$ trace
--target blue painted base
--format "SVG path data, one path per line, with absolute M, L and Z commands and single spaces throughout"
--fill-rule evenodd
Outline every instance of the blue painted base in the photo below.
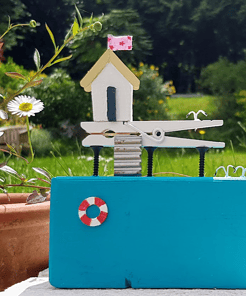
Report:
M 50 225 L 50 283 L 54 286 L 60 288 L 124 288 L 128 287 L 139 288 L 224 288 L 229 289 L 246 288 L 246 180 L 215 180 L 211 178 L 133 177 L 58 177 L 52 179 Z M 78 217 L 78 208 L 81 202 L 89 196 L 97 196 L 104 200 L 108 207 L 108 216 L 106 220 L 101 226 L 91 227 L 84 225 Z

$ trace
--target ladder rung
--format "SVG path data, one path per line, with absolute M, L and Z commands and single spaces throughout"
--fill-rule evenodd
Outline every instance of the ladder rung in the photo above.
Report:
M 141 176 L 141 153 L 142 137 L 134 135 L 117 135 L 114 139 L 114 176 Z

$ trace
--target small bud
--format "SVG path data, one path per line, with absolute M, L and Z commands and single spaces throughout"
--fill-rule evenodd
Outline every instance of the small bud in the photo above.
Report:
M 35 20 L 31 20 L 29 24 L 30 26 L 30 27 L 34 28 L 38 25 L 37 24 Z
M 101 31 L 102 27 L 102 24 L 98 21 L 94 23 L 94 29 L 97 31 Z
M 93 24 L 89 26 L 89 29 L 94 32 L 95 32 L 94 25 Z

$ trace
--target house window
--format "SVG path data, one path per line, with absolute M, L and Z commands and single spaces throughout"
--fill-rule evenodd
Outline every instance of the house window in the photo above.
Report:
M 110 86 L 108 87 L 107 88 L 107 113 L 108 121 L 116 121 L 116 88 L 111 86 Z

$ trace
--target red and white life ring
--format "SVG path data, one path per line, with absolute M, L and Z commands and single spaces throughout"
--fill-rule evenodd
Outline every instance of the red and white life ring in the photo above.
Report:
M 108 209 L 106 203 L 101 199 L 97 197 L 88 197 L 80 204 L 79 209 L 79 217 L 82 222 L 86 225 L 93 227 L 95 226 L 99 226 L 106 220 L 108 213 Z M 100 210 L 100 214 L 95 218 L 89 218 L 86 213 L 86 211 L 91 205 L 95 205 L 98 206 Z

